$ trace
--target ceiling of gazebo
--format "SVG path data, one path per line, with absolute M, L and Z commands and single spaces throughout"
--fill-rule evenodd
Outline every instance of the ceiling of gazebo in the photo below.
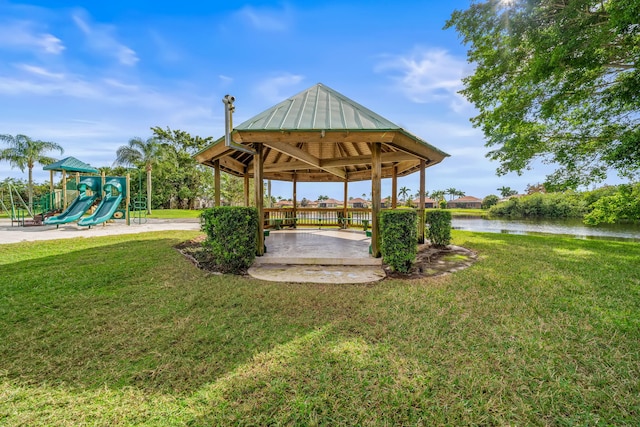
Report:
M 233 129 L 231 136 L 234 143 L 251 148 L 257 143 L 262 144 L 264 151 L 263 173 L 265 179 L 306 182 L 336 182 L 370 180 L 372 164 L 372 143 L 381 142 L 382 178 L 392 177 L 395 167 L 398 178 L 419 170 L 421 160 L 425 160 L 428 167 L 438 163 L 449 155 L 341 94 L 321 84 L 317 84 L 246 121 Z M 213 167 L 215 161 L 219 161 L 220 169 L 236 176 L 253 175 L 253 155 L 224 145 L 226 140 L 222 137 L 195 155 L 197 162 Z

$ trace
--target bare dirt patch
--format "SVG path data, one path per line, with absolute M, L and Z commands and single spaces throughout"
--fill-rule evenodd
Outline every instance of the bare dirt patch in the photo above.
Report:
M 408 273 L 402 273 L 391 271 L 390 267 L 386 265 L 383 267 L 388 277 L 402 279 L 417 279 L 442 275 L 465 269 L 477 261 L 477 254 L 474 252 L 462 247 L 451 245 L 444 248 L 438 248 L 432 247 L 428 244 L 423 244 L 418 246 L 418 251 L 416 259 L 411 269 Z

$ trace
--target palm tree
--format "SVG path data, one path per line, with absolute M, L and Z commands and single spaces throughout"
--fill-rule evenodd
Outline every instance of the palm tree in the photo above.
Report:
M 158 139 L 153 137 L 149 138 L 145 141 L 137 137 L 129 140 L 128 145 L 122 146 L 117 149 L 115 164 L 130 166 L 135 166 L 144 165 L 146 171 L 147 187 L 147 214 L 151 215 L 151 206 L 152 184 L 151 179 L 152 165 L 158 161 L 160 145 Z
M 496 189 L 500 192 L 502 197 L 505 198 L 512 196 L 518 193 L 514 190 L 507 186 L 503 186 L 499 188 Z
M 431 194 L 431 198 L 435 200 L 437 202 L 444 199 L 445 194 L 447 194 L 447 192 L 443 190 L 434 190 Z
M 59 144 L 52 142 L 38 140 L 34 140 L 25 135 L 19 134 L 15 136 L 5 134 L 1 134 L 0 139 L 8 144 L 8 148 L 0 150 L 0 160 L 7 160 L 12 167 L 18 167 L 23 173 L 26 166 L 28 169 L 28 187 L 29 209 L 32 213 L 33 205 L 33 184 L 32 171 L 35 164 L 48 165 L 57 160 L 44 154 L 49 151 L 59 151 L 61 155 L 65 151 Z
M 450 196 L 450 200 L 452 200 L 452 198 L 458 194 L 458 190 L 454 188 L 450 188 L 445 191 L 445 194 L 447 194 Z
M 404 186 L 399 189 L 398 195 L 404 203 L 410 192 L 410 190 L 405 186 Z

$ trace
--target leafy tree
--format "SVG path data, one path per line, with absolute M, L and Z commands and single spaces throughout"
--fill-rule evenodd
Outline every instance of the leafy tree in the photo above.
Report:
M 557 188 L 572 188 L 589 183 L 603 181 L 608 169 L 616 170 L 621 176 L 636 177 L 640 168 L 640 27 L 640 3 L 636 0 L 485 0 L 473 0 L 468 10 L 455 10 L 444 28 L 455 28 L 468 48 L 468 60 L 475 65 L 474 74 L 464 79 L 465 88 L 461 91 L 480 112 L 472 121 L 476 127 L 481 127 L 491 150 L 486 156 L 501 163 L 497 171 L 500 176 L 513 171 L 522 174 L 535 160 L 555 164 L 558 169 L 546 179 Z
M 7 148 L 0 150 L 0 160 L 5 160 L 9 162 L 12 167 L 18 167 L 23 173 L 26 166 L 28 170 L 28 202 L 29 210 L 33 210 L 33 178 L 32 171 L 35 164 L 48 165 L 57 160 L 44 154 L 50 151 L 59 151 L 61 155 L 65 151 L 58 143 L 38 140 L 34 140 L 25 135 L 19 134 L 14 136 L 7 134 L 1 134 L 0 141 L 4 141 L 8 146 Z
M 497 188 L 503 198 L 506 198 L 517 194 L 519 193 L 515 190 L 511 189 L 512 188 L 507 186 L 504 186 Z
M 623 221 L 632 222 L 640 222 L 640 182 L 633 185 L 628 184 L 618 186 L 615 193 L 607 196 L 602 197 L 593 203 L 591 207 L 591 212 L 587 213 L 584 218 L 585 223 L 591 225 L 596 225 L 602 223 L 615 223 Z
M 528 184 L 525 189 L 525 193 L 528 195 L 535 193 L 546 193 L 546 189 L 544 185 L 545 184 L 538 184 L 540 183 L 533 185 L 532 184 Z
M 300 202 L 300 206 L 303 207 L 304 207 L 308 206 L 309 202 L 309 200 L 303 197 L 303 198 Z
M 161 161 L 158 165 L 159 173 L 155 185 L 161 185 L 161 191 L 157 191 L 159 199 L 157 203 L 170 204 L 170 200 L 176 200 L 181 208 L 193 208 L 197 197 L 211 197 L 214 189 L 214 182 L 211 168 L 198 164 L 192 156 L 214 141 L 212 137 L 203 138 L 199 136 L 193 136 L 185 131 L 168 128 L 164 129 L 156 126 L 151 128 L 154 135 L 160 142 Z M 221 197 L 231 204 L 243 204 L 243 179 L 229 180 L 230 187 L 226 193 L 221 189 Z M 230 188 L 236 189 L 240 188 L 238 192 L 231 195 Z M 222 173 L 220 180 L 224 180 L 226 174 Z
M 128 145 L 122 146 L 117 149 L 114 165 L 134 166 L 139 167 L 144 166 L 146 172 L 147 206 L 147 214 L 151 214 L 152 186 L 152 182 L 151 177 L 153 165 L 158 162 L 159 146 L 158 139 L 153 137 L 149 138 L 145 141 L 140 138 L 136 137 L 129 140 Z
M 491 194 L 485 197 L 482 202 L 481 207 L 483 209 L 488 209 L 492 206 L 496 205 L 499 201 L 499 197 L 496 195 Z

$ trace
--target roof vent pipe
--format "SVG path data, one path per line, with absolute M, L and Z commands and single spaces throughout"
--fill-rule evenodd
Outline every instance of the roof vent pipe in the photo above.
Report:
M 231 134 L 233 129 L 232 122 L 232 114 L 235 109 L 234 105 L 235 97 L 227 94 L 222 100 L 225 105 L 225 146 L 240 151 L 250 154 L 256 154 L 255 151 L 247 147 L 237 144 L 232 141 Z

